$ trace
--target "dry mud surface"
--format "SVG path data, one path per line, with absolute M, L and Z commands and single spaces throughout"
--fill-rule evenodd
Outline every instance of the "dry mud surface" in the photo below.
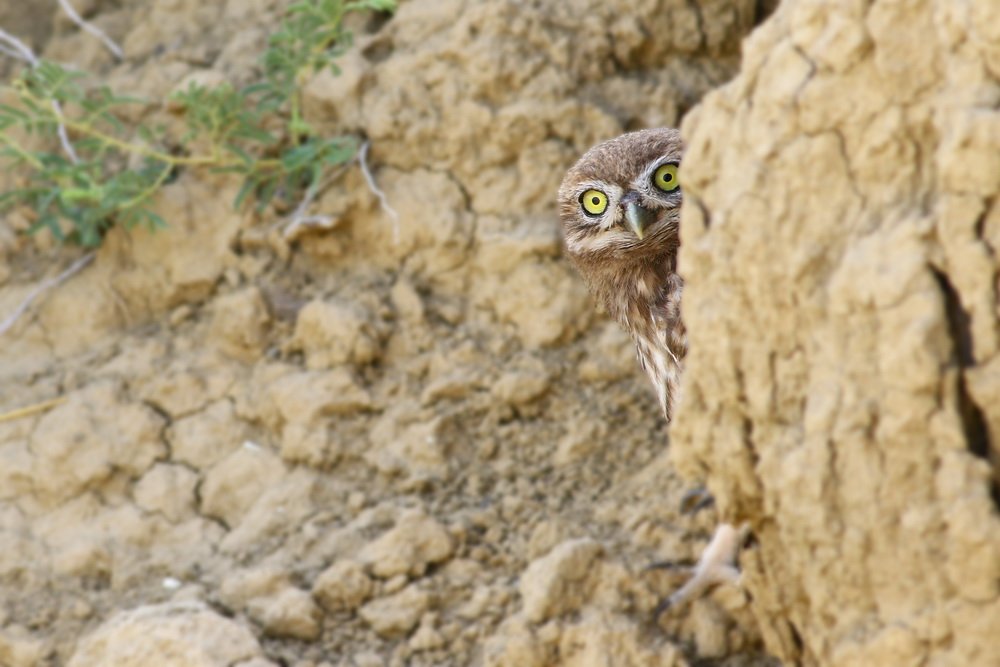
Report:
M 685 118 L 685 204 L 680 262 L 687 280 L 684 315 L 692 345 L 686 370 L 684 400 L 672 433 L 671 452 L 680 469 L 706 475 L 725 519 L 749 522 L 760 548 L 746 552 L 742 570 L 768 648 L 790 665 L 1000 665 L 1000 231 L 1000 4 L 991 0 L 927 0 L 863 2 L 787 1 L 747 40 L 740 74 Z
M 768 3 L 735 0 L 625 3 L 407 0 L 392 19 L 356 19 L 357 44 L 342 60 L 343 75 L 318 74 L 306 87 L 306 114 L 316 125 L 369 138 L 374 175 L 399 215 L 395 221 L 381 209 L 355 166 L 322 195 L 316 208 L 337 218 L 334 230 L 283 238 L 280 218 L 234 212 L 235 181 L 184 172 L 156 201 L 166 232 L 111 233 L 91 266 L 50 294 L 2 338 L 0 349 L 0 410 L 64 397 L 53 409 L 0 425 L 0 665 L 57 665 L 373 667 L 380 665 L 767 665 L 745 592 L 726 587 L 653 623 L 651 610 L 679 581 L 671 572 L 646 570 L 650 562 L 694 558 L 709 538 L 715 516 L 680 517 L 678 502 L 691 483 L 678 478 L 668 460 L 668 436 L 625 336 L 596 310 L 560 255 L 553 199 L 562 171 L 591 143 L 630 128 L 676 124 L 691 105 L 737 72 L 739 43 Z M 89 68 L 117 90 L 156 99 L 192 80 L 246 82 L 283 3 L 266 0 L 75 1 L 76 6 L 124 46 L 128 59 L 120 64 L 63 18 L 24 17 L 26 3 L 0 3 L 0 17 L 26 29 L 47 57 Z M 34 286 L 73 258 L 43 237 L 24 238 L 25 217 L 14 214 L 0 222 L 0 313 L 9 313 Z M 170 123 L 169 111 L 150 105 L 133 113 Z

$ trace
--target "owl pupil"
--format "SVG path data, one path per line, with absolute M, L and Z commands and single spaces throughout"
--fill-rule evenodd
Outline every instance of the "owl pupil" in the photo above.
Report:
M 662 178 L 664 182 L 669 183 L 672 179 L 672 175 L 669 173 L 665 173 Z
M 600 204 L 600 199 L 596 196 L 591 199 L 592 204 L 595 205 L 595 206 Z

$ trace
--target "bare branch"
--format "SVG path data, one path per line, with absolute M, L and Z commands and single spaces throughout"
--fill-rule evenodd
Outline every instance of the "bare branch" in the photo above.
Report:
M 307 216 L 308 210 L 320 192 L 324 190 L 343 173 L 346 166 L 339 169 L 322 181 L 311 184 L 300 203 L 288 218 L 281 236 L 287 241 L 294 240 L 306 230 L 319 228 L 324 229 L 333 228 L 340 221 L 332 216 L 317 214 Z M 378 199 L 382 208 L 393 220 L 394 242 L 398 243 L 399 237 L 398 214 L 389 203 L 386 196 L 376 183 L 367 162 L 367 154 L 371 143 L 367 141 L 362 144 L 357 156 L 360 167 L 369 188 Z
M 68 0 L 59 0 L 60 6 L 73 22 L 81 28 L 97 38 L 120 60 L 124 57 L 122 49 L 101 30 L 92 24 L 84 20 Z M 39 66 L 40 60 L 29 46 L 4 30 L 0 29 L 0 53 L 22 60 L 30 64 L 33 68 Z M 51 106 L 57 119 L 57 133 L 63 150 L 74 164 L 79 164 L 79 158 L 69 137 L 65 124 L 63 110 L 58 100 L 52 99 Z
M 0 53 L 16 60 L 23 60 L 22 54 L 18 51 L 5 45 L 6 42 L 0 41 Z
M 293 212 L 287 219 L 288 221 L 282 233 L 282 237 L 286 240 L 293 240 L 299 236 L 304 229 L 321 228 L 330 228 L 334 226 L 335 222 L 331 216 L 317 215 L 306 215 L 309 209 L 319 192 L 329 184 L 332 178 L 328 178 L 321 184 L 317 181 L 311 183 L 302 200 Z M 338 170 L 338 174 L 343 170 Z
M 79 158 L 69 138 L 67 130 L 64 122 L 64 118 L 61 105 L 58 100 L 52 99 L 51 105 L 56 116 L 58 125 L 57 130 L 61 145 L 64 151 L 74 164 L 79 164 Z
M 319 229 L 332 229 L 339 222 L 335 217 L 324 215 L 312 215 L 293 218 L 282 233 L 282 237 L 287 241 L 293 241 L 303 234 L 306 230 Z
M 0 28 L 0 52 L 9 56 L 26 62 L 34 68 L 39 66 L 40 60 L 29 46 L 17 38 Z M 70 140 L 65 126 L 62 108 L 58 100 L 53 99 L 51 103 L 57 122 L 57 133 L 59 137 L 61 146 L 71 161 L 75 164 L 79 164 L 79 158 Z
M 39 60 L 31 48 L 23 42 L 0 28 L 0 43 L 7 47 L 3 49 L 3 52 L 8 55 L 24 61 L 36 68 L 39 64 Z
M 91 23 L 82 18 L 68 0 L 59 0 L 60 6 L 72 21 L 81 28 L 97 38 L 120 60 L 124 59 L 124 54 L 122 50 L 108 35 Z
M 95 252 L 91 252 L 78 259 L 60 274 L 37 285 L 9 316 L 0 323 L 0 337 L 13 327 L 13 326 L 36 299 L 48 290 L 63 283 L 87 266 L 95 258 Z
M 348 166 L 344 165 L 333 172 L 324 180 L 312 183 L 307 190 L 302 200 L 288 219 L 281 236 L 287 241 L 291 241 L 299 237 L 305 230 L 314 229 L 330 229 L 336 226 L 340 220 L 332 216 L 318 214 L 314 215 L 307 215 L 309 207 L 313 204 L 317 196 L 341 176 Z
M 398 243 L 399 239 L 399 218 L 398 214 L 389 203 L 385 194 L 377 185 L 367 163 L 367 156 L 370 145 L 370 141 L 365 141 L 360 150 L 358 156 L 359 163 L 367 184 L 372 193 L 379 199 L 381 207 L 393 219 L 394 239 L 394 243 Z

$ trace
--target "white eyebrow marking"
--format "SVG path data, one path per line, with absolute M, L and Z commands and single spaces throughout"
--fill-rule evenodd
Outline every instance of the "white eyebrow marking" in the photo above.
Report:
M 638 191 L 645 193 L 651 191 L 652 177 L 656 170 L 665 164 L 676 164 L 679 166 L 680 159 L 668 153 L 653 161 L 649 165 L 632 183 L 632 187 Z

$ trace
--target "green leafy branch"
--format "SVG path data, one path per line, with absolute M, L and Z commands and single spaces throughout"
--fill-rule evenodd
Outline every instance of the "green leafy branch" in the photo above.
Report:
M 235 203 L 238 207 L 251 196 L 262 209 L 278 195 L 290 200 L 303 192 L 312 193 L 331 168 L 351 161 L 358 153 L 358 142 L 352 137 L 323 137 L 302 118 L 302 85 L 316 72 L 328 68 L 337 73 L 335 61 L 351 44 L 351 34 L 343 25 L 345 15 L 363 10 L 394 11 L 394 0 L 301 0 L 290 5 L 286 17 L 269 41 L 262 59 L 262 80 L 239 90 L 226 83 L 212 88 L 195 84 L 171 96 L 170 105 L 181 114 L 185 129 L 179 138 L 171 139 L 164 128 L 124 124 L 120 112 L 125 106 L 144 102 L 115 94 L 110 88 L 85 86 L 86 75 L 50 62 L 24 57 L 30 63 L 6 88 L 8 104 L 0 104 L 0 161 L 26 174 L 20 186 L 0 195 L 0 206 L 28 206 L 35 218 L 31 231 L 48 228 L 56 238 L 88 246 L 98 246 L 106 231 L 114 225 L 159 227 L 165 224 L 149 207 L 151 197 L 181 169 L 191 168 L 238 174 L 244 179 Z

